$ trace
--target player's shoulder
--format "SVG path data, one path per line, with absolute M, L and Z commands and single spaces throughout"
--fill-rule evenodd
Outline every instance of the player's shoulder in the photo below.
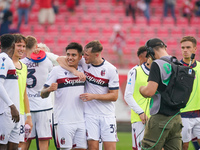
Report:
M 84 72 L 84 70 L 82 66 L 78 66 L 78 71 L 83 72 Z
M 105 65 L 107 69 L 112 69 L 116 70 L 117 68 L 112 64 L 106 60 L 104 60 L 104 65 Z
M 57 66 L 53 66 L 52 70 L 56 70 L 56 71 L 65 69 L 63 68 L 59 65 Z
M 47 56 L 44 61 L 44 63 L 48 63 L 48 65 L 53 65 L 51 60 L 50 60 Z
M 25 63 L 20 60 L 20 62 L 22 66 L 22 68 L 27 69 L 27 67 Z
M 0 53 L 0 59 L 3 61 L 10 61 L 12 59 L 5 53 Z
M 25 57 L 21 59 L 20 58 L 20 62 L 24 63 L 24 64 L 28 61 L 29 61 L 31 60 L 26 57 Z

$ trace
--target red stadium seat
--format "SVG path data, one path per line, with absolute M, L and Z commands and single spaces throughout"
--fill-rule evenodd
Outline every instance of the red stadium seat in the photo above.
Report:
M 58 25 L 65 25 L 66 24 L 66 20 L 65 15 L 57 15 L 56 17 L 55 24 Z
M 194 27 L 199 27 L 200 23 L 200 19 L 197 17 L 193 17 L 191 20 L 191 26 Z
M 130 36 L 133 37 L 140 37 L 142 34 L 141 28 L 140 28 L 136 26 L 135 27 L 130 29 Z
M 63 48 L 65 48 L 68 44 L 68 40 L 66 36 L 60 36 L 59 38 L 58 36 L 57 42 L 57 46 Z
M 177 17 L 177 26 L 180 27 L 188 27 L 189 26 L 188 21 L 188 19 L 184 17 Z
M 143 29 L 143 36 L 147 37 L 152 38 L 156 37 L 156 33 L 154 28 L 150 27 L 147 27 Z
M 59 31 L 58 26 L 54 25 L 51 25 L 47 27 L 47 32 L 49 36 L 55 36 L 59 34 Z
M 161 22 L 160 18 L 156 17 L 152 17 L 150 20 L 150 26 L 155 27 L 161 27 Z
M 24 25 L 26 24 L 22 24 L 20 28 L 20 32 L 24 35 L 32 35 L 32 26 L 30 24 Z
M 129 49 L 130 50 L 136 47 L 136 45 L 137 45 L 135 40 L 132 38 L 128 38 L 130 39 L 126 39 L 126 48 L 127 46 L 126 52 L 129 53 Z
M 78 36 L 87 35 L 87 32 L 85 31 L 87 31 L 85 27 L 81 26 L 77 26 L 79 27 L 75 27 L 75 35 L 80 35 Z
M 174 27 L 175 25 L 174 19 L 171 17 L 164 17 L 163 20 L 162 26 L 165 27 Z
M 170 36 L 176 38 L 182 37 L 183 36 L 183 32 L 182 28 L 178 27 L 173 27 L 175 28 L 171 28 L 170 31 Z
M 189 27 L 185 28 L 184 32 L 184 36 L 194 36 L 194 37 L 198 36 L 197 31 L 197 29 L 192 27 Z
M 89 30 L 88 34 L 90 35 L 88 36 L 94 36 L 92 37 L 96 36 L 95 37 L 100 35 L 100 31 L 99 33 L 100 29 L 99 28 L 94 26 L 95 27 L 90 27 Z
M 34 25 L 33 28 L 33 34 L 40 35 L 45 35 L 46 34 L 45 31 L 45 27 L 41 25 Z
M 70 26 L 64 25 L 66 26 L 61 26 L 60 33 L 61 34 L 65 36 L 68 36 L 73 34 L 72 28 Z
M 160 39 L 164 38 L 169 37 L 169 32 L 168 28 L 164 28 L 166 27 L 162 28 L 158 28 L 157 31 L 157 37 L 162 38 Z
M 113 28 L 111 27 L 106 27 L 102 28 L 102 35 L 106 37 L 111 37 L 113 32 Z

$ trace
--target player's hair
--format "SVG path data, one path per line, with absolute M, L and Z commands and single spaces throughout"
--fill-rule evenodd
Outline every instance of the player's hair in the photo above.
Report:
M 192 36 L 185 36 L 181 39 L 180 43 L 182 43 L 188 41 L 192 42 L 194 47 L 198 46 L 197 45 L 197 42 L 195 38 Z
M 140 46 L 137 52 L 137 56 L 139 57 L 142 53 L 147 52 L 147 50 L 145 46 L 141 46 L 141 48 Z
M 47 52 L 51 52 L 50 51 L 49 47 L 45 44 L 44 43 L 40 43 L 36 45 L 39 47 L 37 48 L 43 48 L 47 50 Z
M 10 34 L 3 34 L 1 37 L 1 49 L 5 49 L 10 47 L 14 44 L 15 40 L 14 36 Z
M 69 43 L 65 49 L 66 49 L 66 53 L 68 49 L 75 49 L 79 52 L 78 53 L 82 55 L 83 49 L 82 45 L 76 42 L 71 42 L 70 45 Z
M 13 35 L 15 39 L 15 43 L 19 43 L 23 41 L 24 41 L 26 45 L 27 43 L 26 37 L 21 34 L 17 33 L 18 34 L 13 34 Z
M 35 44 L 37 44 L 37 39 L 35 37 L 31 36 L 27 36 L 26 39 L 27 39 L 27 43 L 26 48 L 31 49 L 32 49 Z
M 92 48 L 91 52 L 93 53 L 98 52 L 102 52 L 103 48 L 102 44 L 97 40 L 95 40 L 90 42 L 84 47 L 88 49 L 88 48 Z

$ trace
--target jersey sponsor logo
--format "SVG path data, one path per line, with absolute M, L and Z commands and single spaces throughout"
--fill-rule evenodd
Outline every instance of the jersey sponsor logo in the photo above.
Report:
M 62 145 L 66 144 L 65 143 L 65 139 L 66 138 L 62 137 L 60 142 L 61 142 Z
M 97 84 L 98 85 L 107 87 L 108 85 L 109 80 L 108 79 L 104 79 L 102 78 L 96 77 L 93 75 L 85 71 L 84 72 L 86 76 L 87 81 L 91 82 L 89 83 Z
M 28 92 L 27 93 L 28 97 L 40 97 L 40 93 L 42 92 L 38 91 L 37 93 L 32 94 Z
M 38 63 L 32 62 L 27 62 L 29 63 L 25 63 L 27 67 L 27 68 L 38 67 L 40 65 Z
M 0 140 L 3 141 L 4 141 L 5 137 L 5 134 L 1 134 L 0 136 Z
M 4 61 L 1 66 L 1 69 L 5 69 Z
M 131 79 L 130 77 L 128 84 L 131 85 Z
M 0 69 L 5 69 L 5 65 L 4 62 L 6 58 L 4 56 L 2 59 L 3 61 Z
M 101 70 L 101 76 L 105 76 L 105 70 Z
M 58 86 L 58 88 L 61 88 L 69 86 L 78 86 L 83 85 L 84 87 L 85 81 L 82 81 L 78 78 L 80 77 L 76 77 L 74 78 L 65 78 L 59 79 L 57 80 Z

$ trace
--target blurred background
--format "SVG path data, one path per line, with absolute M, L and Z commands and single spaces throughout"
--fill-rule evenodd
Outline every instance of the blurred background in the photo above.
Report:
M 157 37 L 162 39 L 167 45 L 169 54 L 177 56 L 180 60 L 181 56 L 180 44 L 179 42 L 183 35 L 191 35 L 195 37 L 200 44 L 199 37 L 200 39 L 200 31 L 199 27 L 200 21 L 200 1 L 198 0 L 1 0 L 0 3 L 5 7 L 1 7 L 2 13 L 5 13 L 5 9 L 12 11 L 12 22 L 9 26 L 11 32 L 16 29 L 24 35 L 32 35 L 36 37 L 38 42 L 43 42 L 50 48 L 52 52 L 60 55 L 64 55 L 64 49 L 69 42 L 76 41 L 84 45 L 92 40 L 100 40 L 104 48 L 103 53 L 103 57 L 112 63 L 117 67 L 123 69 L 129 69 L 138 63 L 136 52 L 139 47 L 145 44 L 146 41 L 150 38 Z M 116 24 L 121 26 L 121 30 L 125 39 L 125 44 L 123 47 L 123 57 L 122 55 L 123 65 L 121 66 L 117 55 L 113 49 L 113 43 L 111 42 L 111 38 L 114 31 L 114 27 Z M 199 50 L 195 59 L 199 60 Z M 47 16 L 41 11 L 47 11 Z M 49 9 L 53 9 L 53 13 L 49 10 Z
M 119 98 L 116 104 L 116 113 L 118 125 L 118 131 L 131 132 L 130 113 L 130 109 L 123 99 L 123 96 L 126 84 L 128 70 L 138 64 L 137 51 L 139 47 L 144 45 L 148 39 L 157 37 L 164 41 L 167 46 L 168 54 L 176 56 L 179 60 L 181 57 L 180 41 L 183 36 L 188 35 L 194 36 L 197 40 L 197 50 L 200 45 L 200 0 L 0 0 L 0 35 L 4 33 L 14 33 L 18 32 L 26 36 L 28 35 L 32 35 L 36 37 L 39 43 L 41 42 L 46 44 L 54 54 L 65 55 L 65 47 L 71 42 L 79 42 L 84 46 L 89 42 L 93 40 L 99 40 L 103 46 L 102 56 L 114 65 L 119 69 L 120 85 Z M 198 49 L 197 51 L 195 59 L 200 60 L 200 52 Z M 118 53 L 116 47 L 120 47 L 123 53 Z M 131 134 L 129 134 L 127 139 L 131 139 Z M 129 140 L 129 146 L 131 146 L 131 142 Z

